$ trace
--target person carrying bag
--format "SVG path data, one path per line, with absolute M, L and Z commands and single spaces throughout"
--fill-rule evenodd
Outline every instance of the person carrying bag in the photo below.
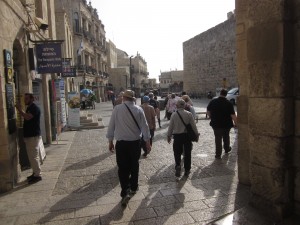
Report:
M 173 147 L 175 162 L 175 175 L 178 179 L 181 175 L 181 156 L 184 150 L 184 162 L 185 176 L 188 176 L 190 174 L 191 164 L 191 153 L 193 145 L 192 140 L 196 141 L 199 137 L 199 133 L 195 123 L 195 121 L 191 113 L 185 110 L 184 109 L 186 103 L 183 99 L 179 99 L 176 104 L 177 108 L 177 113 L 173 113 L 171 117 L 169 126 L 168 131 L 168 137 L 167 139 L 168 143 L 171 143 L 172 135 L 174 139 Z M 192 130 L 194 134 L 197 138 L 190 136 L 188 130 Z

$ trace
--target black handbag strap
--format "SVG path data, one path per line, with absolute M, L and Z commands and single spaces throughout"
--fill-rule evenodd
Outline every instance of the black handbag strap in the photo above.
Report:
M 135 123 L 140 131 L 141 131 L 141 130 L 135 118 L 134 117 L 132 112 L 126 104 L 124 102 L 124 104 L 130 113 Z
M 187 126 L 184 122 L 183 118 L 181 116 L 177 110 L 177 113 L 179 116 L 181 120 L 185 127 L 187 127 Z

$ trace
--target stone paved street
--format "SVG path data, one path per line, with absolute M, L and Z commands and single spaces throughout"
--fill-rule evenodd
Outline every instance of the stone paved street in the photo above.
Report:
M 43 181 L 29 186 L 22 182 L 14 191 L 0 196 L 0 224 L 66 224 L 132 224 L 136 225 L 149 224 L 169 224 L 173 225 L 192 224 L 205 224 L 242 207 L 246 205 L 249 199 L 249 187 L 238 184 L 237 173 L 237 144 L 235 131 L 231 130 L 231 142 L 234 150 L 228 155 L 223 155 L 221 160 L 214 160 L 214 136 L 208 120 L 202 114 L 197 126 L 201 134 L 200 141 L 194 145 L 192 156 L 192 170 L 188 179 L 181 178 L 177 183 L 174 174 L 174 159 L 171 145 L 166 142 L 166 130 L 168 126 L 168 121 L 163 119 L 164 110 L 162 116 L 162 128 L 157 128 L 151 154 L 146 158 L 140 158 L 140 168 L 139 191 L 130 201 L 127 208 L 123 209 L 120 205 L 120 187 L 118 181 L 115 155 L 108 152 L 108 144 L 105 136 L 107 128 L 101 129 L 63 132 L 59 141 L 47 148 L 47 157 L 42 167 L 43 173 Z M 102 117 L 104 125 L 107 126 L 111 114 L 112 106 L 110 102 L 97 104 L 96 109 L 88 111 Z M 197 111 L 205 111 L 207 100 L 197 100 L 195 103 Z M 22 173 L 24 181 L 31 171 L 29 170 Z

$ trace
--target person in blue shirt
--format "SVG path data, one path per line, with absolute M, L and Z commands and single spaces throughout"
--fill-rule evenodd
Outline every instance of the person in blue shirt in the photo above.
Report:
M 109 150 L 112 152 L 116 151 L 116 159 L 118 167 L 118 174 L 121 187 L 121 192 L 120 194 L 122 198 L 121 205 L 126 206 L 131 196 L 135 194 L 138 189 L 139 161 L 141 154 L 141 137 L 145 142 L 146 147 L 148 154 L 151 150 L 150 139 L 151 137 L 149 127 L 147 123 L 143 109 L 139 106 L 135 105 L 134 100 L 134 91 L 128 90 L 123 93 L 123 103 L 115 106 L 111 116 L 106 136 L 109 141 Z M 116 144 L 114 145 L 113 139 L 116 139 Z

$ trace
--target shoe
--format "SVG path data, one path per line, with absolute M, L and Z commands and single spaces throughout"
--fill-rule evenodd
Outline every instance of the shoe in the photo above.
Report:
M 175 169 L 175 175 L 176 177 L 180 177 L 181 175 L 181 166 L 176 166 Z
M 225 150 L 225 153 L 227 153 L 231 152 L 232 148 L 230 146 L 228 151 Z
M 188 177 L 190 173 L 190 170 L 186 171 L 185 170 L 184 176 Z
M 28 175 L 27 180 L 33 179 L 31 178 L 34 177 L 34 174 L 33 174 L 29 176 Z
M 143 155 L 143 157 L 145 157 L 146 158 L 148 154 L 145 152 Z
M 221 159 L 221 156 L 217 156 L 216 154 L 215 158 L 217 159 Z
M 130 196 L 133 196 L 137 193 L 138 189 L 138 188 L 135 190 L 130 190 L 129 193 Z
M 121 201 L 121 205 L 124 207 L 126 207 L 130 199 L 130 195 L 128 193 L 127 195 L 123 197 Z
M 40 176 L 34 176 L 28 180 L 28 184 L 32 184 L 38 182 L 42 180 L 42 177 Z

